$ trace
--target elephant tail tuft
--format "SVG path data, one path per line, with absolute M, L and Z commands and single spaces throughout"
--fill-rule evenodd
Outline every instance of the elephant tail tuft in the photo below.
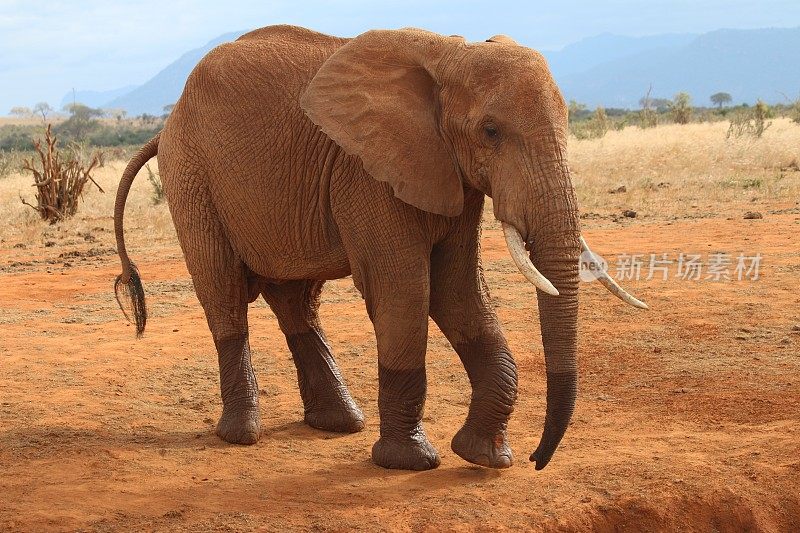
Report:
M 136 334 L 139 339 L 143 334 L 147 317 L 144 292 L 138 270 L 130 260 L 125 247 L 123 221 L 125 205 L 132 183 L 138 172 L 148 160 L 157 155 L 160 133 L 145 144 L 128 164 L 120 181 L 115 202 L 114 215 L 114 223 L 118 254 L 124 271 L 116 278 L 114 286 L 115 296 L 126 318 L 131 322 L 131 316 L 136 326 Z M 131 301 L 130 315 L 126 310 L 122 299 Z M 124 298 L 119 298 L 122 291 Z
M 123 281 L 123 275 L 117 276 L 114 286 L 115 296 L 120 308 L 127 319 L 135 323 L 137 338 L 141 338 L 144 331 L 147 319 L 147 313 L 144 290 L 138 270 L 134 263 L 130 262 L 130 267 L 128 281 Z M 126 308 L 126 302 L 130 302 L 129 312 Z

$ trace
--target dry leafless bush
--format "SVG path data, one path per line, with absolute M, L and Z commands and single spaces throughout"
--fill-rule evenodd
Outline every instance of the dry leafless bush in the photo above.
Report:
M 34 143 L 34 147 L 40 159 L 41 169 L 37 168 L 35 157 L 24 161 L 22 169 L 32 172 L 34 179 L 34 185 L 37 189 L 36 199 L 37 205 L 30 204 L 20 196 L 22 203 L 31 207 L 38 212 L 43 220 L 53 223 L 69 218 L 76 213 L 79 201 L 88 182 L 92 183 L 102 192 L 103 190 L 92 177 L 92 172 L 102 164 L 100 154 L 93 155 L 86 166 L 79 155 L 64 156 L 57 148 L 57 137 L 52 134 L 50 124 L 45 131 L 44 148 L 39 140 Z
M 639 126 L 644 129 L 658 126 L 658 114 L 653 105 L 653 101 L 651 97 L 652 86 L 651 84 L 644 98 L 641 99 L 642 108 L 639 113 Z

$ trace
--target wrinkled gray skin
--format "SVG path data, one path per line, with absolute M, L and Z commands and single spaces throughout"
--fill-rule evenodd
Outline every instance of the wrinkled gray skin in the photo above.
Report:
M 426 389 L 425 364 L 428 320 L 431 316 L 460 356 L 473 387 L 468 419 L 452 440 L 452 449 L 467 461 L 499 469 L 513 463 L 505 429 L 518 391 L 516 367 L 489 300 L 480 265 L 480 221 L 485 196 L 492 196 L 496 218 L 513 226 L 530 246 L 532 261 L 560 292 L 559 297 L 537 292 L 547 373 L 547 409 L 543 437 L 532 458 L 540 469 L 550 460 L 571 418 L 577 389 L 576 342 L 577 334 L 579 227 L 575 197 L 566 162 L 566 108 L 542 56 L 501 36 L 480 44 L 418 30 L 372 31 L 348 41 L 285 25 L 260 29 L 211 51 L 194 70 L 163 131 L 130 163 L 121 183 L 116 215 L 118 242 L 124 270 L 120 280 L 131 290 L 139 277 L 129 262 L 122 237 L 122 211 L 131 180 L 143 163 L 156 153 L 177 234 L 218 351 L 223 411 L 216 431 L 226 442 L 254 444 L 260 433 L 258 388 L 249 355 L 247 305 L 261 294 L 275 312 L 295 362 L 307 423 L 318 428 L 346 433 L 363 429 L 363 415 L 348 393 L 321 328 L 317 312 L 323 281 L 352 275 L 374 325 L 378 345 L 380 437 L 372 449 L 373 461 L 383 467 L 421 470 L 436 467 L 440 461 L 421 424 Z M 140 331 L 144 323 L 144 309 L 135 312 Z

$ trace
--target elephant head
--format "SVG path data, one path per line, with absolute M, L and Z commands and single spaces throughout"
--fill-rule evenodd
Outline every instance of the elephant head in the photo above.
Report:
M 502 224 L 511 255 L 522 273 L 536 285 L 547 374 L 547 406 L 543 436 L 531 459 L 539 470 L 549 462 L 571 419 L 577 392 L 577 359 L 578 269 L 582 243 L 576 198 L 567 163 L 567 108 L 542 55 L 500 35 L 482 43 L 468 43 L 459 37 L 446 37 L 420 30 L 370 31 L 348 42 L 323 63 L 300 102 L 310 119 L 347 152 L 360 158 L 367 173 L 391 185 L 396 197 L 424 211 L 451 217 L 462 213 L 465 188 L 474 188 L 493 198 L 494 215 Z M 631 298 L 606 276 L 602 281 L 622 297 Z

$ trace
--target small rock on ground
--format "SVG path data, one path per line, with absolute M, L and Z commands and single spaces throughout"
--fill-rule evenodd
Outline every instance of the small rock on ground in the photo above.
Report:
M 743 218 L 746 219 L 762 219 L 763 215 L 759 212 L 753 211 L 749 211 L 744 214 Z

